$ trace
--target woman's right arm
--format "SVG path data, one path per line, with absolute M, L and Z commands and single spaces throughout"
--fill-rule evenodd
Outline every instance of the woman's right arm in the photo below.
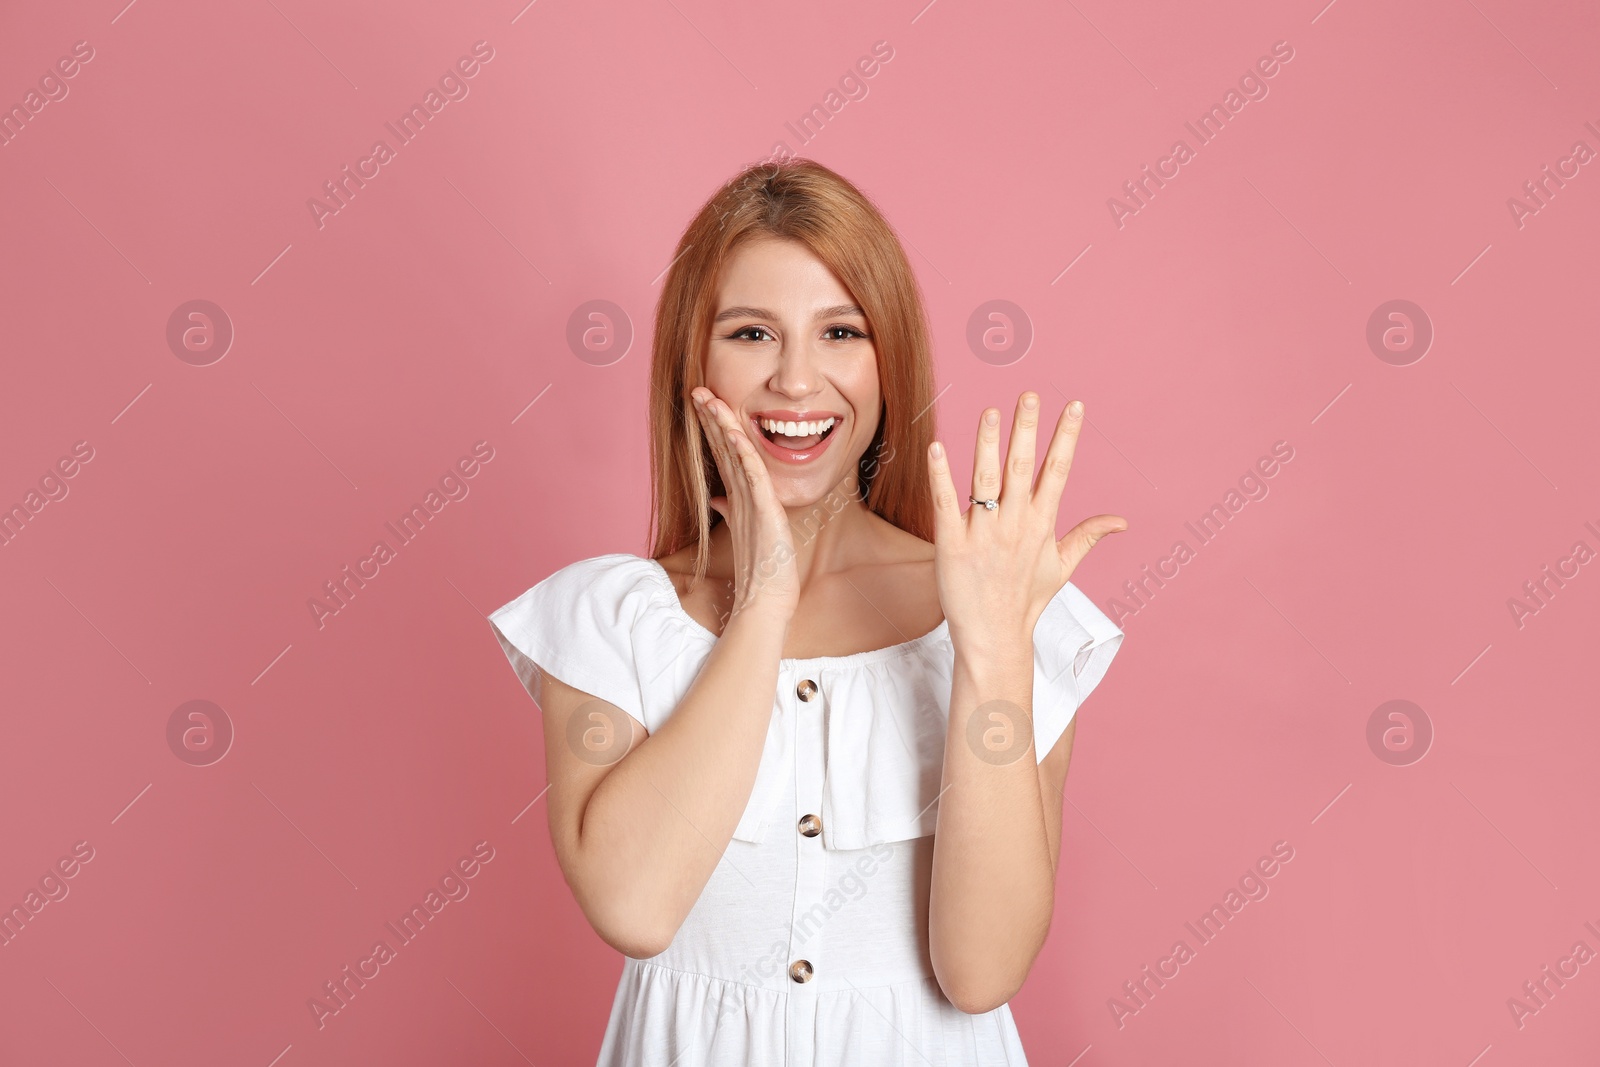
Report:
M 628 714 L 609 707 L 609 721 L 631 726 L 631 735 L 612 738 L 615 749 L 598 754 L 607 764 L 598 766 L 574 752 L 568 741 L 570 717 L 591 712 L 596 698 L 541 672 L 537 700 L 543 714 L 551 837 L 562 871 L 587 919 L 602 939 L 627 956 L 646 959 L 665 950 L 705 886 L 729 842 L 751 794 L 769 724 L 787 620 L 775 614 L 743 612 L 730 619 L 699 674 L 668 720 L 651 736 Z
M 734 610 L 693 684 L 654 735 L 620 709 L 609 708 L 605 719 L 629 726 L 629 737 L 613 739 L 617 758 L 604 754 L 598 767 L 568 746 L 570 718 L 591 713 L 593 697 L 540 672 L 542 692 L 534 695 L 543 712 L 552 838 L 563 873 L 591 925 L 608 944 L 632 958 L 647 958 L 665 951 L 719 863 L 752 793 L 770 722 L 781 654 L 799 598 L 791 530 L 762 459 L 723 402 L 699 387 L 695 405 L 727 494 L 710 501 L 729 526 L 734 575 Z

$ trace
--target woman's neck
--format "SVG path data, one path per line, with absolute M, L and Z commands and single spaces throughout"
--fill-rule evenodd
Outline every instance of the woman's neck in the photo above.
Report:
M 797 575 L 803 587 L 810 584 L 813 577 L 876 561 L 881 557 L 883 520 L 876 516 L 854 490 L 854 478 L 847 485 L 843 483 L 814 503 L 786 508 Z M 720 521 L 711 531 L 708 576 L 726 578 L 733 573 L 731 534 L 726 521 Z

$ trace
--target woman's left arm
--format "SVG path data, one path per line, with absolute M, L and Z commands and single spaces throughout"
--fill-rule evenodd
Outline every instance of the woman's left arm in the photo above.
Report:
M 1060 843 L 1062 794 L 1076 720 L 1041 760 L 1032 753 L 1033 633 L 1039 617 L 1092 546 L 1105 535 L 1128 528 L 1121 516 L 1101 515 L 1082 521 L 1058 541 L 1054 527 L 1082 420 L 1081 403 L 1070 404 L 1059 420 L 1043 462 L 1037 488 L 1033 483 L 1038 396 L 1030 391 L 1019 399 L 1002 477 L 999 459 L 999 412 L 988 408 L 980 421 L 974 466 L 972 497 L 1000 500 L 994 511 L 974 504 L 963 516 L 943 448 L 936 442 L 929 451 L 929 475 L 934 495 L 936 574 L 955 653 L 929 902 L 930 948 L 934 973 L 947 998 L 962 1011 L 975 1015 L 1003 1005 L 1020 989 L 1048 933 L 1053 908 Z

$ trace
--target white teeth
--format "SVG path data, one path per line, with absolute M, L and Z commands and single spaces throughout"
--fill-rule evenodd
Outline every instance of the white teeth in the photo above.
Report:
M 797 437 L 821 434 L 834 425 L 835 419 L 831 417 L 822 420 L 802 421 L 782 421 L 764 418 L 758 421 L 763 430 L 792 437 Z

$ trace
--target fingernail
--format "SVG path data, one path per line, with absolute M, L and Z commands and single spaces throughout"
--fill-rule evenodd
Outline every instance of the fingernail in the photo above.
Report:
M 1039 399 L 1037 395 L 1031 393 L 1024 396 L 1022 403 L 1025 410 L 1035 410 L 1039 405 Z
M 942 458 L 944 454 L 942 444 L 935 440 L 931 445 L 930 450 L 932 457 L 937 460 Z
M 1083 410 L 1083 405 L 1081 401 L 1077 400 L 1073 400 L 1068 406 L 1068 411 L 1074 418 L 1081 417 Z
M 998 412 L 990 410 L 985 412 L 984 417 L 985 424 L 992 426 L 998 424 Z

